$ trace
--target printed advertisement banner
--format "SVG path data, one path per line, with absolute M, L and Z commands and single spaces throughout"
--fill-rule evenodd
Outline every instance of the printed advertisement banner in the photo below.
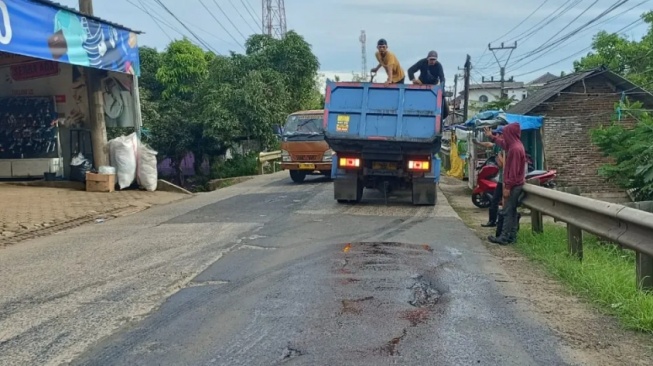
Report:
M 135 33 L 87 18 L 71 12 L 28 0 L 0 0 L 0 51 L 26 56 L 140 76 L 140 69 L 137 37 Z

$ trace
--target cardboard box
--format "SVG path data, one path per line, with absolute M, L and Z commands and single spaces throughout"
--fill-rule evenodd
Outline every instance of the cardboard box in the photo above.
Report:
M 86 172 L 86 191 L 93 192 L 113 192 L 115 189 L 115 174 L 101 174 Z

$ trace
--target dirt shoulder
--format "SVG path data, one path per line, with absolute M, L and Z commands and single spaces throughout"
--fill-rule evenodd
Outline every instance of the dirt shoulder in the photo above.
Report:
M 505 247 L 491 244 L 484 239 L 493 234 L 495 230 L 482 228 L 481 224 L 487 221 L 487 210 L 477 208 L 472 204 L 467 183 L 444 176 L 439 186 L 451 205 L 463 220 L 480 238 L 484 240 L 489 251 L 498 258 L 510 277 L 509 281 L 514 285 L 522 296 L 519 300 L 541 321 L 548 325 L 567 345 L 571 351 L 570 358 L 579 364 L 588 365 L 650 365 L 653 358 L 653 338 L 647 335 L 623 329 L 615 318 L 603 314 L 595 307 L 570 293 L 569 289 L 559 282 L 539 265 L 530 261 L 511 246 Z M 523 215 L 522 222 L 527 223 L 530 217 Z

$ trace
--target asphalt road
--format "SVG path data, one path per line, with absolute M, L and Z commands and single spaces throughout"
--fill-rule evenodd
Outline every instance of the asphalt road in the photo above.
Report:
M 466 227 L 440 193 L 437 207 L 413 207 L 407 197 L 393 197 L 387 207 L 377 192 L 368 192 L 360 205 L 338 205 L 332 198 L 332 184 L 319 180 L 295 185 L 283 172 L 131 216 L 12 246 L 0 254 L 0 365 L 60 364 L 83 365 L 414 365 L 571 365 L 559 340 L 515 301 L 515 295 L 502 279 L 505 273 L 478 238 Z

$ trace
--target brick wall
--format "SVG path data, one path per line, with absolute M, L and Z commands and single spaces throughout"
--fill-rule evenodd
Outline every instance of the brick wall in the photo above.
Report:
M 574 84 L 555 97 L 544 103 L 530 113 L 532 115 L 544 115 L 544 143 L 545 157 L 547 168 L 558 170 L 557 182 L 560 186 L 575 187 L 580 187 L 583 193 L 611 193 L 624 192 L 620 188 L 608 183 L 598 174 L 598 170 L 602 165 L 611 162 L 591 142 L 590 131 L 601 125 L 609 125 L 614 112 L 615 103 L 619 101 L 620 97 L 605 79 L 599 75 Z M 621 122 L 631 126 L 636 122 L 631 119 L 626 119 Z

